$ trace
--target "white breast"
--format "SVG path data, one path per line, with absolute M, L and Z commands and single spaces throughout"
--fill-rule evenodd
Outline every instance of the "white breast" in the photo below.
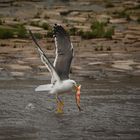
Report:
M 70 92 L 72 90 L 73 84 L 71 83 L 67 80 L 63 81 L 59 83 L 56 83 L 56 84 L 53 89 L 52 89 L 50 93 L 60 94 L 63 93 Z

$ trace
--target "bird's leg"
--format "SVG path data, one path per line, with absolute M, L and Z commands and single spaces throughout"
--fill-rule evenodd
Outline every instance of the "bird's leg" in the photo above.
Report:
M 57 113 L 63 113 L 64 102 L 63 104 L 63 102 L 57 94 L 56 98 L 57 104 Z

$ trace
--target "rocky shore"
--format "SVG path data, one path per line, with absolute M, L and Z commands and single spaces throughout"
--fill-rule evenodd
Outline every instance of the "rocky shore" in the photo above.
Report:
M 54 42 L 52 36 L 48 34 L 51 33 L 52 28 L 53 24 L 57 23 L 62 25 L 69 31 L 75 50 L 75 58 L 73 62 L 72 73 L 82 75 L 80 76 L 96 77 L 96 71 L 103 71 L 103 76 L 105 75 L 112 76 L 108 73 L 111 71 L 131 73 L 133 75 L 140 75 L 140 54 L 139 56 L 140 48 L 140 25 L 139 21 L 140 9 L 140 5 L 138 0 L 132 1 L 108 1 L 102 0 L 98 1 L 88 0 L 85 1 L 81 0 L 76 1 L 71 0 L 67 1 L 41 1 L 37 0 L 31 1 L 2 0 L 0 3 L 0 28 L 9 29 L 15 29 L 15 26 L 22 25 L 27 31 L 27 37 L 17 37 L 21 34 L 14 35 L 14 37 L 6 39 L 0 39 L 0 75 L 1 79 L 10 78 L 43 78 L 48 73 L 47 71 L 40 61 L 31 39 L 28 34 L 28 29 L 31 29 L 36 35 L 38 39 L 40 44 L 53 62 L 54 56 Z M 106 37 L 99 36 L 100 34 L 96 37 L 89 36 L 87 33 L 91 32 L 91 28 L 94 21 L 98 21 L 97 24 L 104 23 L 105 28 L 112 27 L 113 31 Z M 100 29 L 98 26 L 97 28 L 100 33 Z M 95 29 L 97 27 L 94 25 Z

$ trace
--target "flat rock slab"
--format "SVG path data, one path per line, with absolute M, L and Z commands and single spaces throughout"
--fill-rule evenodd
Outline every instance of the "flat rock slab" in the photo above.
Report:
M 115 24 L 120 23 L 127 23 L 128 21 L 124 18 L 120 18 L 118 19 L 111 19 L 110 22 L 111 23 Z
M 12 69 L 17 70 L 31 70 L 32 68 L 30 66 L 24 65 L 15 64 L 11 64 L 8 66 Z
M 22 72 L 18 72 L 14 71 L 16 72 L 11 72 L 11 75 L 14 76 L 20 77 L 24 76 L 24 73 Z
M 88 63 L 88 65 L 100 65 L 105 63 L 102 62 L 90 62 L 92 63 Z
M 129 30 L 133 30 L 138 31 L 139 30 L 140 32 L 140 25 L 134 26 L 130 26 L 129 24 L 128 28 Z
M 4 70 L 5 69 L 0 67 L 0 71 Z
M 132 68 L 133 70 L 132 65 L 138 64 L 132 60 L 117 60 L 119 61 L 114 61 L 114 65 L 113 63 L 112 67 L 120 69 L 128 70 L 132 70 Z
M 125 36 L 125 38 L 135 40 L 140 39 L 140 35 L 136 35 L 128 34 Z
M 38 31 L 42 31 L 43 29 L 41 27 L 29 26 L 30 25 L 26 26 L 26 28 L 31 30 Z

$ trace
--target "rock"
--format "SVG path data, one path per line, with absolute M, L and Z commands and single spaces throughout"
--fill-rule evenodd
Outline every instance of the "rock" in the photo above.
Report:
M 135 40 L 140 39 L 140 36 L 138 35 L 127 34 L 125 37 L 125 38 Z
M 22 65 L 27 63 L 25 61 L 17 60 L 18 64 L 21 64 Z
M 136 70 L 132 73 L 139 76 L 140 74 L 140 70 Z
M 139 68 L 137 69 L 140 69 L 140 65 L 139 65 L 135 67 Z
M 24 76 L 24 73 L 22 72 L 11 72 L 11 75 L 14 76 L 20 77 Z
M 128 26 L 128 30 L 140 31 L 140 25 L 136 25 L 138 26 Z
M 59 12 L 61 16 L 68 16 L 66 15 L 70 14 L 71 11 L 69 10 L 63 10 Z
M 72 66 L 72 70 L 82 70 L 82 67 L 78 66 Z
M 22 71 L 26 70 L 30 70 L 33 69 L 29 66 L 16 64 L 11 64 L 8 66 L 12 69 L 17 70 L 24 70 Z
M 45 65 L 42 65 L 38 66 L 39 71 L 43 74 L 44 72 L 45 74 L 49 72 L 49 71 Z
M 124 7 L 129 8 L 131 9 L 136 7 L 139 6 L 139 3 L 134 1 L 124 1 L 123 4 Z
M 104 63 L 102 62 L 90 62 L 92 63 L 88 63 L 88 65 L 99 65 Z
M 131 65 L 138 64 L 132 60 L 118 60 L 113 62 L 115 63 L 112 65 L 112 67 L 120 69 L 128 70 L 132 70 L 133 69 Z
M 95 57 L 106 57 L 110 54 L 106 53 L 102 53 L 98 54 L 94 54 Z
M 115 35 L 112 35 L 112 39 L 122 40 L 124 38 L 124 34 L 120 32 L 119 33 L 115 33 Z
M 39 69 L 46 69 L 47 70 L 46 66 L 42 65 L 38 66 Z
M 71 36 L 71 41 L 74 43 L 79 43 L 81 41 L 81 37 L 79 36 Z
M 123 33 L 126 34 L 135 35 L 140 37 L 140 30 L 128 30 Z
M 28 25 L 27 24 L 26 29 L 29 29 L 33 31 L 42 31 L 44 30 L 40 27 L 37 27 Z
M 128 31 L 127 29 L 124 33 L 125 35 L 125 39 L 128 40 L 140 40 L 140 26 L 138 25 L 136 26 L 128 26 Z
M 110 19 L 110 21 L 109 22 L 113 24 L 118 24 L 125 23 L 129 22 L 124 18 L 119 18 L 117 19 Z
M 34 104 L 30 103 L 24 108 L 27 110 L 31 110 L 35 109 L 35 108 Z
M 126 38 L 124 38 L 123 41 L 124 44 L 131 44 L 135 43 L 135 40 L 130 39 Z
M 14 2 L 14 0 L 0 0 L 0 4 L 3 3 L 1 4 L 6 4 Z
M 15 1 L 13 0 L 0 0 L 0 3 L 9 3 Z
M 4 70 L 4 68 L 0 68 L 0 72 Z
M 66 19 L 73 22 L 86 22 L 86 18 L 84 17 L 78 17 L 80 18 L 74 17 L 67 17 Z
M 69 14 L 71 16 L 76 16 L 80 15 L 80 12 L 76 12 L 74 11 Z
M 140 40 L 138 40 L 138 41 L 133 44 L 133 45 L 135 48 L 139 48 L 140 46 Z
M 80 30 L 87 31 L 91 30 L 90 29 L 90 25 L 86 24 L 82 25 L 76 25 L 74 26 Z
M 98 15 L 97 18 L 100 22 L 103 22 L 108 23 L 111 18 L 111 16 L 103 14 L 102 15 Z
M 11 40 L 15 43 L 29 43 L 29 40 L 21 39 L 13 39 Z
M 15 1 L 13 0 L 0 0 L 0 7 L 7 7 L 11 6 L 11 4 Z

